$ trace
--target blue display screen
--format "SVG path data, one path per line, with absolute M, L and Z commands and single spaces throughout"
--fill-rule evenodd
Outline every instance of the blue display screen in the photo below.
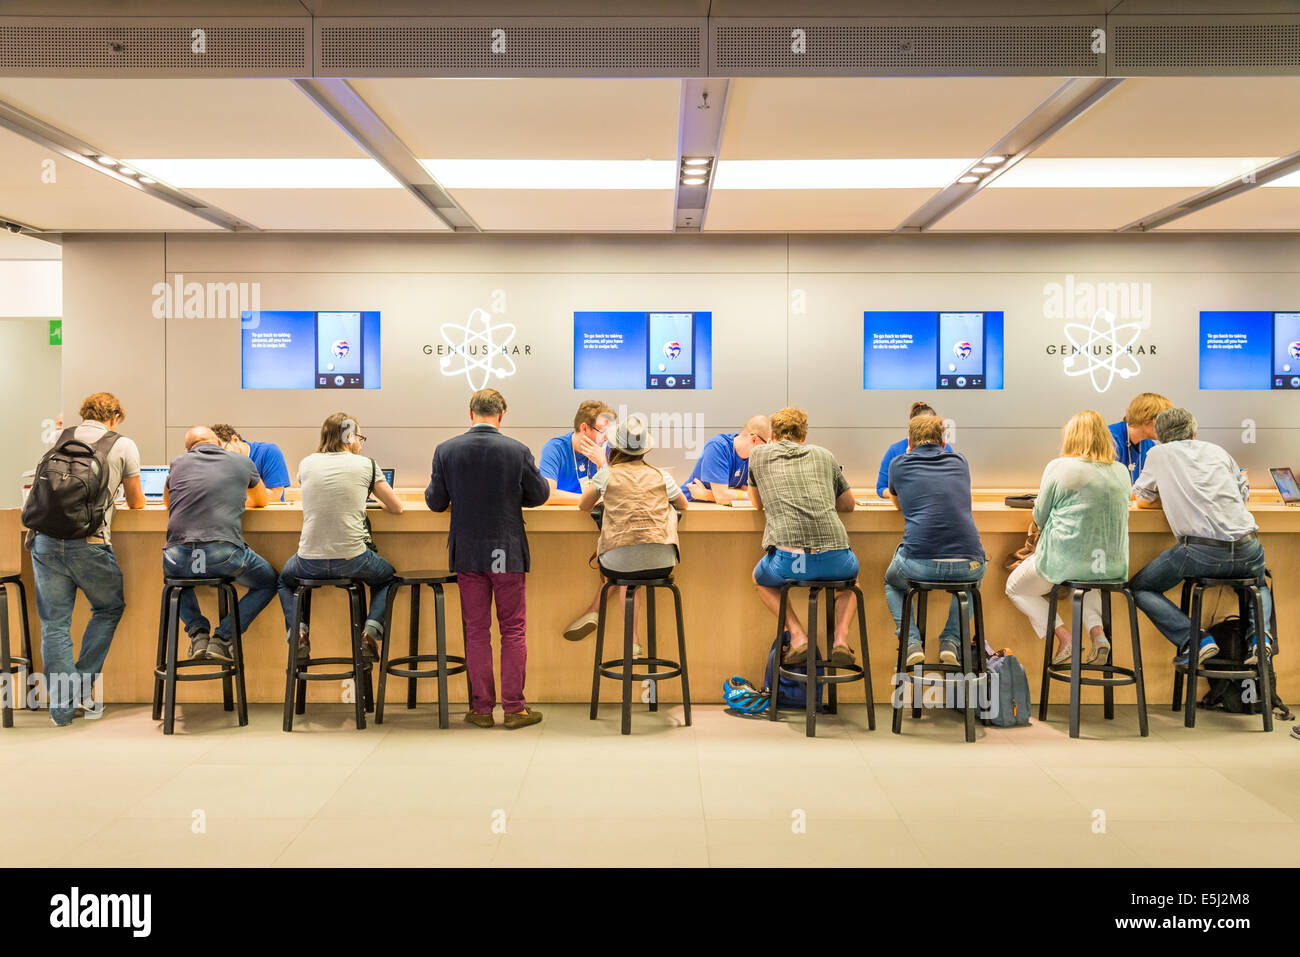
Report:
M 711 389 L 711 312 L 666 312 L 575 312 L 574 317 L 574 389 L 696 390 Z
M 1201 311 L 1200 316 L 1198 345 L 1199 359 L 1199 387 L 1203 390 L 1252 390 L 1300 388 L 1300 373 L 1293 375 L 1284 368 L 1289 364 L 1300 370 L 1300 360 L 1285 360 L 1274 346 L 1276 342 L 1286 337 L 1287 327 L 1292 324 L 1285 317 L 1298 314 L 1266 311 Z M 1283 317 L 1281 323 L 1275 325 L 1275 316 Z M 1291 379 L 1297 379 L 1296 385 L 1291 385 Z
M 245 389 L 379 389 L 381 385 L 380 316 L 378 312 L 348 311 L 286 311 L 243 312 L 241 327 L 241 386 Z
M 911 390 L 924 389 L 983 390 L 1003 388 L 1003 313 L 974 311 L 934 312 L 864 312 L 864 343 L 863 388 L 870 390 Z

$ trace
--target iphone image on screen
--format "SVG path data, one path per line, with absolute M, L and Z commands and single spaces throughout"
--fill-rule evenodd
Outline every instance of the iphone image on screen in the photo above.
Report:
M 363 376 L 361 312 L 318 312 L 317 317 L 316 340 L 316 388 L 329 389 L 337 388 L 354 389 L 364 388 Z
M 1300 389 L 1300 312 L 1274 312 L 1273 317 L 1272 367 L 1271 388 L 1276 389 Z
M 985 389 L 985 317 L 983 312 L 939 313 L 938 338 L 937 387 L 943 389 Z
M 694 314 L 689 312 L 683 313 L 648 313 L 648 332 L 647 389 L 694 389 Z

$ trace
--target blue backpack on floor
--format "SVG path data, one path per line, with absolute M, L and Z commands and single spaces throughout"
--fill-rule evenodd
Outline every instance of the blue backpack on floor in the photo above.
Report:
M 806 685 L 804 681 L 781 676 L 779 682 L 777 699 L 779 708 L 804 709 L 806 701 Z M 777 654 L 783 655 L 789 644 L 788 632 L 782 638 L 779 643 L 774 640 L 767 659 L 764 678 L 764 688 L 770 691 L 776 670 Z M 822 710 L 822 699 L 823 685 L 819 683 L 816 687 L 816 705 L 818 710 Z M 816 653 L 816 663 L 820 665 L 823 660 L 818 649 Z M 806 668 L 790 668 L 790 670 L 806 674 Z M 820 675 L 824 674 L 824 669 L 818 666 L 816 674 Z
M 997 727 L 1025 726 L 1030 724 L 1029 683 L 1025 670 L 1014 655 L 1007 654 L 1005 648 L 1002 654 L 989 657 L 987 664 L 989 678 L 997 676 L 997 700 L 989 703 L 997 710 L 988 720 L 990 725 Z

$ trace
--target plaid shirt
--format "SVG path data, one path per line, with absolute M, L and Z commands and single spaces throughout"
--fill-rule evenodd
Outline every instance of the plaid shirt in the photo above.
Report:
M 766 520 L 762 544 L 765 549 L 771 546 L 822 550 L 850 548 L 847 533 L 835 509 L 835 499 L 850 487 L 832 454 L 825 448 L 813 445 L 803 445 L 787 439 L 755 447 L 750 456 L 750 483 L 758 488 Z

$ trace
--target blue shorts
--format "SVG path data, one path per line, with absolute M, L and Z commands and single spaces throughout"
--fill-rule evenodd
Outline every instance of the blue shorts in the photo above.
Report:
M 801 580 L 833 581 L 856 579 L 859 569 L 859 563 L 853 551 L 848 548 L 810 554 L 797 554 L 772 547 L 756 565 L 754 571 L 754 580 L 761 586 L 779 588 L 788 581 Z

